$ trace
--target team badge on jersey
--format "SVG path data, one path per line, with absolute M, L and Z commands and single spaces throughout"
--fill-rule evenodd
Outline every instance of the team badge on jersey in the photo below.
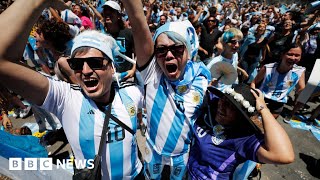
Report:
M 127 111 L 129 113 L 129 117 L 130 115 L 131 117 L 136 115 L 136 111 L 135 106 L 130 104 L 129 106 L 128 104 Z
M 219 125 L 215 125 L 217 126 L 214 126 L 212 130 L 213 134 L 213 136 L 211 138 L 212 142 L 216 145 L 218 145 L 222 143 L 226 138 L 224 134 L 224 130 L 223 126 Z
M 186 93 L 188 89 L 188 86 L 186 85 L 181 85 L 183 86 L 178 86 L 177 89 L 178 93 L 181 94 Z
M 193 98 L 192 99 L 195 104 L 199 104 L 200 102 L 200 98 L 201 100 L 200 95 L 200 93 L 198 92 L 193 92 L 192 94 Z
M 293 84 L 293 80 L 290 80 L 286 82 L 288 87 L 291 87 Z

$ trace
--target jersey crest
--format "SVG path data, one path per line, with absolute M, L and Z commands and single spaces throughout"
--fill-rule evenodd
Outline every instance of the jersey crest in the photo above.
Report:
M 226 136 L 224 134 L 224 128 L 220 125 L 216 125 L 215 127 L 214 125 L 212 132 L 213 130 L 213 136 L 211 138 L 212 142 L 216 145 L 218 145 L 222 143 L 226 138 Z

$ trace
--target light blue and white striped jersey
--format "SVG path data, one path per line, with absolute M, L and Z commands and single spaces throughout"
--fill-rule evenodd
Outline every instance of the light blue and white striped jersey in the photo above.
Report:
M 265 97 L 272 100 L 283 103 L 287 103 L 289 93 L 292 91 L 297 84 L 302 74 L 305 70 L 305 68 L 300 66 L 294 65 L 292 69 L 289 72 L 281 74 L 277 71 L 278 63 L 271 63 L 265 65 L 266 71 L 263 81 L 259 89 L 263 92 Z
M 207 68 L 210 69 L 211 69 L 212 66 L 214 66 L 214 64 L 218 62 L 223 61 L 227 62 L 233 65 L 233 66 L 237 71 L 238 63 L 238 53 L 234 53 L 231 59 L 229 59 L 225 58 L 221 55 L 218 56 L 213 58 L 207 65 Z M 222 83 L 219 80 L 218 84 L 219 85 L 215 88 L 223 92 L 224 89 L 228 87 L 230 87 L 233 85 L 226 85 Z M 238 77 L 237 80 L 236 79 L 235 84 L 238 84 Z
M 60 120 L 64 129 L 65 133 L 74 153 L 76 159 L 80 160 L 93 159 L 98 152 L 102 129 L 105 115 L 104 112 L 100 111 L 96 104 L 84 94 L 78 86 L 75 87 L 65 82 L 49 79 L 49 90 L 42 107 L 56 115 Z M 140 173 L 142 165 L 138 157 L 138 152 L 136 140 L 136 135 L 134 136 L 115 122 L 110 119 L 107 130 L 106 145 L 102 154 L 102 169 L 103 179 L 132 179 Z M 115 96 L 112 105 L 111 113 L 135 132 L 137 131 L 137 120 L 136 116 L 138 107 L 142 104 L 141 99 L 142 95 L 138 88 L 134 86 L 120 89 L 115 89 Z
M 192 126 L 198 116 L 200 110 L 199 109 L 203 101 L 203 96 L 207 88 L 208 83 L 208 79 L 210 79 L 210 73 L 203 63 L 199 64 L 189 61 L 186 66 L 185 75 L 188 74 L 190 75 L 184 76 L 188 83 L 185 85 L 174 86 L 165 76 L 159 65 L 156 62 L 155 58 L 153 58 L 148 66 L 141 71 L 142 78 L 144 79 L 146 87 L 146 94 L 145 98 L 146 102 L 147 118 L 147 131 L 146 133 L 147 141 L 156 152 L 161 155 L 171 156 L 180 155 L 188 152 L 193 133 L 192 130 Z

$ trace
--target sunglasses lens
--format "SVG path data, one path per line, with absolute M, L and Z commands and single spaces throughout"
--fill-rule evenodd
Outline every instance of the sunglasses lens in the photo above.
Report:
M 157 58 L 162 58 L 166 56 L 169 50 L 174 56 L 182 55 L 181 54 L 183 53 L 184 49 L 184 45 L 172 45 L 174 46 L 164 47 L 159 47 L 155 49 L 155 53 Z
M 71 69 L 75 70 L 76 71 L 82 70 L 83 65 L 84 61 L 79 60 L 75 58 L 70 58 L 72 59 L 68 59 L 68 63 Z
M 73 69 L 75 71 L 81 71 L 83 68 L 84 62 L 86 62 L 90 68 L 94 70 L 98 69 L 102 69 L 103 67 L 103 60 L 106 58 L 102 57 L 90 57 L 88 58 L 70 58 L 68 61 L 68 63 L 71 69 Z
M 183 53 L 184 49 L 184 45 L 176 45 L 178 46 L 174 46 L 173 45 L 172 50 L 175 55 L 179 55 L 179 54 Z
M 232 44 L 235 44 L 239 42 L 238 40 L 230 40 L 231 45 Z
M 93 69 L 102 69 L 103 65 L 103 62 L 104 58 L 89 58 L 91 59 L 87 58 L 90 59 L 86 61 L 90 68 Z
M 158 47 L 160 48 L 156 48 L 155 51 L 156 57 L 161 58 L 165 56 L 166 56 L 167 52 L 167 48 L 165 47 Z

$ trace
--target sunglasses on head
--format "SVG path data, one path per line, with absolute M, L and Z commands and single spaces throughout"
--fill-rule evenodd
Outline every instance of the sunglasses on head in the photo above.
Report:
M 156 47 L 155 50 L 155 54 L 157 58 L 164 58 L 167 54 L 169 50 L 175 57 L 178 56 L 182 55 L 184 51 L 185 47 L 184 45 L 174 45 L 170 46 L 166 46 Z
M 83 70 L 83 66 L 85 61 L 92 70 L 97 70 L 102 69 L 105 65 L 103 64 L 103 60 L 107 59 L 109 61 L 111 60 L 105 57 L 89 57 L 87 58 L 71 58 L 67 60 L 70 67 L 72 69 L 75 71 L 79 71 Z

